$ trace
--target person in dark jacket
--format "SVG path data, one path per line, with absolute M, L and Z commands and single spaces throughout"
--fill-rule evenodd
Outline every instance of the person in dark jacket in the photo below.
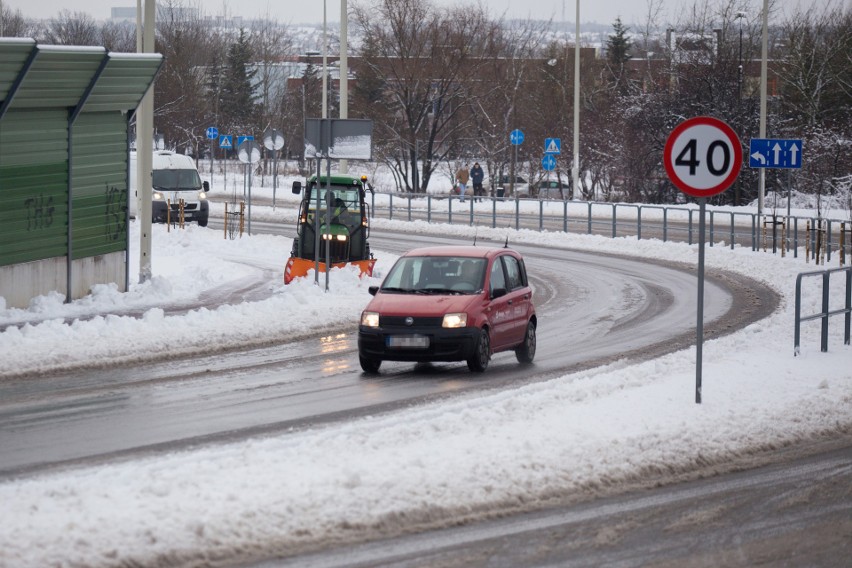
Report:
M 477 161 L 470 170 L 471 181 L 473 186 L 473 193 L 475 198 L 478 197 L 484 196 L 483 184 L 484 178 L 484 172 Z

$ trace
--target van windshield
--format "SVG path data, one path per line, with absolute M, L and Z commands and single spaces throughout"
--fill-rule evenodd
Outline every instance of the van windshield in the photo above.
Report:
M 179 169 L 175 170 L 153 170 L 153 187 L 158 189 L 167 191 L 190 190 L 200 190 L 202 185 L 197 171 L 192 169 Z

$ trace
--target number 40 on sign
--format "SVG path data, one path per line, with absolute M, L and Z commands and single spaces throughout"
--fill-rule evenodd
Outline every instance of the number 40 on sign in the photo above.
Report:
M 696 117 L 687 120 L 678 125 L 669 136 L 664 151 L 664 162 L 667 173 L 673 184 L 682 191 L 695 197 L 709 197 L 724 191 L 733 184 L 739 174 L 742 164 L 742 150 L 739 138 L 733 130 L 724 122 L 712 117 Z

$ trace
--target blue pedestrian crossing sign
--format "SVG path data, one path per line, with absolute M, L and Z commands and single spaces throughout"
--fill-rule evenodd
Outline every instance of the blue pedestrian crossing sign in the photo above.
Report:
M 510 134 L 510 140 L 512 145 L 519 145 L 523 143 L 524 139 L 524 133 L 518 129 L 514 129 Z
M 797 169 L 802 167 L 802 139 L 751 139 L 749 153 L 749 168 L 778 168 Z
M 233 147 L 232 140 L 232 135 L 223 135 L 219 137 L 219 144 L 220 148 L 225 148 L 229 149 Z
M 545 145 L 544 154 L 561 154 L 561 138 L 545 138 Z
M 546 171 L 553 171 L 556 166 L 556 159 L 554 154 L 545 154 L 541 160 L 542 168 Z
M 239 147 L 243 142 L 248 141 L 252 141 L 254 140 L 254 136 L 246 135 L 242 136 L 238 136 L 237 139 L 237 147 Z
M 212 126 L 208 127 L 206 131 L 206 135 L 208 139 L 213 140 L 217 138 L 218 136 L 218 130 L 216 127 Z

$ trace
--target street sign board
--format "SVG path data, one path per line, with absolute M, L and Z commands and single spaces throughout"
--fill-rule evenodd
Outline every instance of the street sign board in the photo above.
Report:
M 213 140 L 217 138 L 218 136 L 218 130 L 216 127 L 212 126 L 208 127 L 206 131 L 206 135 L 208 139 Z
M 242 145 L 243 142 L 248 141 L 254 141 L 254 136 L 246 135 L 242 136 L 237 136 L 237 144 L 236 144 L 238 148 Z
M 518 129 L 514 129 L 510 134 L 510 140 L 512 145 L 519 145 L 523 143 L 524 139 L 524 133 Z
M 238 158 L 241 162 L 249 164 L 257 163 L 260 159 L 261 155 L 261 148 L 253 139 L 253 137 L 239 137 L 244 139 L 238 144 Z
M 738 136 L 727 124 L 720 120 L 712 117 L 701 116 L 689 119 L 679 124 L 668 137 L 664 150 L 664 164 L 668 175 L 674 185 L 683 192 L 696 197 L 711 197 L 724 191 L 731 186 L 738 176 L 742 165 L 742 150 Z
M 561 138 L 545 138 L 545 148 L 544 150 L 545 154 L 561 154 Z
M 232 135 L 223 135 L 219 137 L 219 144 L 220 148 L 225 148 L 229 149 L 233 147 Z
M 541 160 L 542 168 L 546 171 L 553 171 L 556 166 L 556 157 L 552 154 L 545 154 Z
M 778 168 L 797 169 L 802 167 L 802 139 L 751 139 L 749 153 L 749 168 Z
M 325 158 L 367 160 L 372 160 L 372 139 L 373 121 L 368 119 L 320 119 L 306 118 L 305 123 L 304 135 L 305 145 L 305 158 Z

